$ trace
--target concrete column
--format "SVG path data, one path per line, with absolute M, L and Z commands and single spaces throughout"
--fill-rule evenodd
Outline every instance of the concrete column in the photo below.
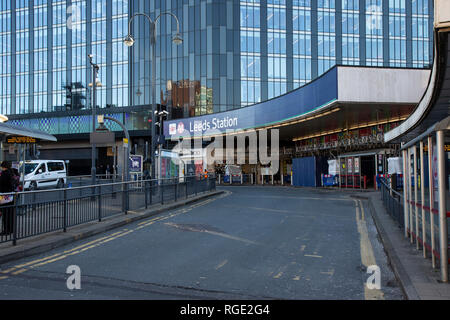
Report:
M 421 204 L 422 226 L 422 236 L 423 246 L 422 244 L 423 254 L 424 258 L 426 258 L 426 249 L 425 245 L 426 239 L 426 222 L 425 215 L 426 215 L 424 207 L 425 203 L 425 197 L 424 176 L 424 145 L 423 141 L 420 141 L 420 146 L 419 144 L 420 152 L 420 180 L 421 200 Z
M 433 153 L 432 138 L 430 135 L 428 138 L 428 160 L 429 166 L 428 164 L 429 180 L 429 202 L 430 202 L 429 206 L 430 210 L 430 229 L 431 247 L 431 251 L 432 267 L 436 269 L 436 258 L 434 254 L 435 247 L 435 243 L 434 218 L 433 210 L 434 206 L 434 198 L 433 194 L 434 190 L 433 173 L 432 167 L 433 163 Z
M 416 144 L 413 148 L 414 152 L 413 158 L 414 164 L 414 169 L 413 167 L 414 173 L 414 201 L 415 223 L 416 243 L 416 248 L 419 249 L 419 243 L 418 239 L 419 235 L 419 215 L 418 217 L 419 212 L 418 205 L 417 207 L 418 201 L 418 179 L 417 152 L 417 147 Z
M 410 237 L 410 241 L 412 244 L 414 240 L 412 235 L 413 229 L 413 216 L 412 197 L 411 174 L 411 148 L 409 148 L 408 151 L 407 161 L 408 179 L 407 181 L 409 198 L 409 223 Z
M 440 249 L 441 278 L 441 282 L 448 282 L 448 231 L 447 227 L 446 206 L 446 187 L 445 178 L 446 180 L 445 164 L 446 158 L 445 160 L 444 139 L 444 133 L 442 130 L 436 132 L 437 144 L 437 152 L 438 174 L 438 181 L 439 203 L 439 227 Z

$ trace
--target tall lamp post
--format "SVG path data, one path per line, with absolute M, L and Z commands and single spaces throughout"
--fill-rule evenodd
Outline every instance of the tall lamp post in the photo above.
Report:
M 96 112 L 95 107 L 96 109 L 96 87 L 101 87 L 101 82 L 98 80 L 97 75 L 100 67 L 92 61 L 93 56 L 92 54 L 88 54 L 89 61 L 92 67 L 92 81 L 89 85 L 89 87 L 92 87 L 91 94 L 92 121 L 92 132 L 96 132 L 96 121 L 95 116 Z M 97 148 L 93 142 L 91 145 L 91 177 L 92 185 L 95 185 L 96 181 L 96 166 L 95 162 L 96 158 L 95 152 Z
M 168 112 L 164 110 L 164 111 L 157 112 L 157 116 L 159 117 L 159 121 L 155 124 L 159 126 L 159 132 L 158 151 L 158 163 L 159 161 L 158 167 L 159 175 L 158 180 L 161 176 L 161 169 L 162 157 L 161 155 L 163 140 L 162 141 L 163 135 L 163 131 L 162 133 L 163 127 L 163 120 L 165 116 L 166 118 L 169 114 Z
M 147 14 L 138 12 L 134 14 L 129 20 L 128 25 L 128 33 L 127 37 L 123 40 L 124 44 L 131 48 L 135 41 L 131 34 L 131 24 L 133 20 L 136 16 L 142 16 L 146 17 L 150 24 L 150 39 L 152 51 L 152 65 L 151 69 L 152 77 L 152 110 L 151 139 L 151 176 L 153 180 L 155 177 L 155 137 L 156 133 L 155 126 L 156 97 L 156 30 L 157 24 L 162 15 L 167 15 L 171 16 L 176 20 L 177 26 L 177 31 L 175 35 L 172 39 L 173 43 L 177 45 L 181 44 L 183 40 L 180 35 L 179 22 L 178 18 L 173 13 L 169 12 L 162 12 L 156 17 L 154 21 L 150 18 Z

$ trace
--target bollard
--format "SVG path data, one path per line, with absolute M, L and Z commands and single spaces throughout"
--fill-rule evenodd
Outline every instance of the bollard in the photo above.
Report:
M 63 195 L 64 201 L 64 202 L 63 221 L 63 231 L 66 232 L 67 230 L 67 211 L 68 207 L 67 198 L 67 189 L 64 189 Z
M 241 186 L 243 183 L 243 174 L 241 173 L 240 177 L 241 175 Z
M 175 183 L 175 203 L 177 200 L 177 195 L 178 187 L 178 183 Z
M 144 181 L 144 193 L 145 205 L 145 209 L 149 208 L 148 207 L 148 194 L 147 185 L 147 181 Z
M 13 244 L 15 247 L 17 240 L 17 198 L 15 194 L 13 197 L 13 200 L 14 208 L 10 208 L 13 210 Z M 8 223 L 9 225 L 9 220 Z

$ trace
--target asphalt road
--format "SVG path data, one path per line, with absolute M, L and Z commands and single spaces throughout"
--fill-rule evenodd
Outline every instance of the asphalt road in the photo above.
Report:
M 228 192 L 221 196 L 190 205 L 101 235 L 82 240 L 44 254 L 0 266 L 0 299 L 404 299 L 388 264 L 366 203 L 347 194 L 328 190 L 298 189 L 286 187 L 236 187 L 219 187 Z M 68 290 L 66 269 L 72 265 L 79 266 L 81 274 L 81 289 Z M 368 289 L 366 282 L 371 275 L 365 271 L 369 265 L 377 265 L 380 270 L 381 288 Z

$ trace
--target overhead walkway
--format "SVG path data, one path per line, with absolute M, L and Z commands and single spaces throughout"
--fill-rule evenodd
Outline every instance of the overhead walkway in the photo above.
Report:
M 448 282 L 449 244 L 448 222 L 450 218 L 450 194 L 449 190 L 450 178 L 449 172 L 450 128 L 450 0 L 435 0 L 434 45 L 434 62 L 427 88 L 416 108 L 408 118 L 396 128 L 386 133 L 384 139 L 386 143 L 402 143 L 402 150 L 404 173 L 403 204 L 404 226 L 405 237 L 409 238 L 412 244 L 423 251 L 424 258 L 431 256 L 432 267 L 440 267 L 442 282 Z

